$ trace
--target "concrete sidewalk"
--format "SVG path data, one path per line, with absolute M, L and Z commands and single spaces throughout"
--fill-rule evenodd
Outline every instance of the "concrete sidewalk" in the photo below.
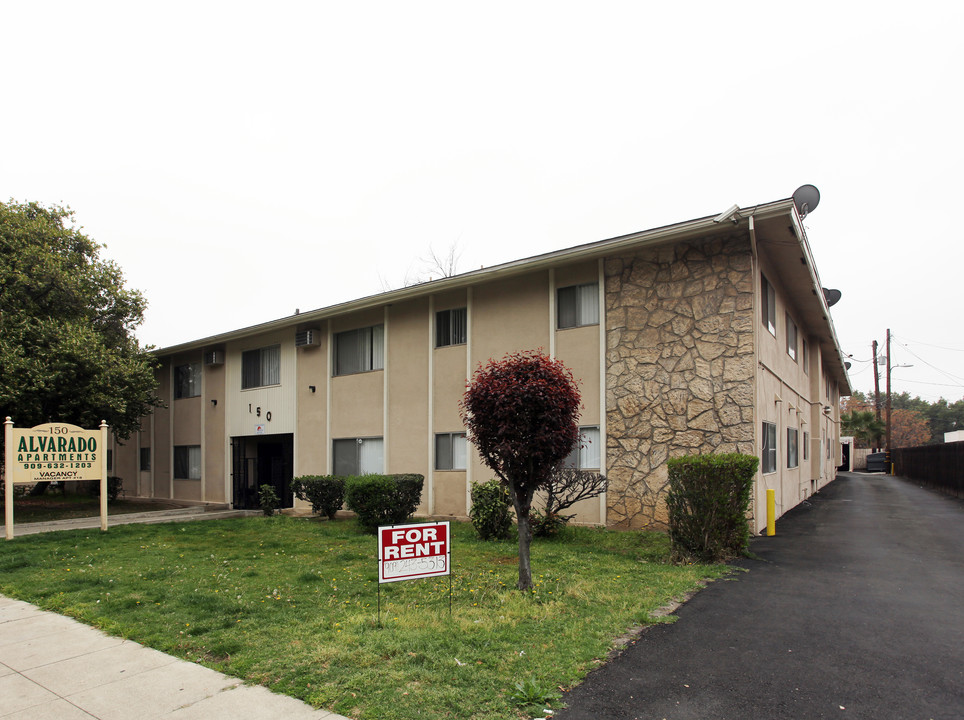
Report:
M 0 717 L 4 720 L 118 720 L 160 718 L 183 720 L 226 718 L 237 720 L 348 720 L 342 716 L 322 710 L 316 710 L 298 700 L 273 693 L 261 686 L 244 686 L 240 680 L 99 631 L 70 619 L 0 595 Z

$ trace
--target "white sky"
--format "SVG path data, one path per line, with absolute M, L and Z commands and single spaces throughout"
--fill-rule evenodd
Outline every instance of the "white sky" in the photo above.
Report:
M 871 341 L 895 333 L 894 363 L 913 363 L 892 373 L 894 389 L 931 400 L 964 398 L 961 231 L 956 216 L 963 195 L 964 4 L 948 2 L 775 3 L 519 2 L 57 2 L 0 0 L 3 106 L 0 112 L 0 199 L 70 204 L 81 224 L 151 302 L 139 339 L 163 347 L 380 292 L 384 281 L 397 288 L 431 246 L 442 253 L 458 242 L 463 271 L 746 206 L 784 198 L 805 182 L 821 189 L 821 204 L 805 222 L 823 285 L 844 292 L 832 314 L 844 352 L 854 354 L 854 388 L 872 390 Z

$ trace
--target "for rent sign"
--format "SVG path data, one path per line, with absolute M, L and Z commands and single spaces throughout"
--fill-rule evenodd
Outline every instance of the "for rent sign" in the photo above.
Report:
M 378 535 L 379 584 L 419 578 L 450 575 L 450 541 L 449 522 L 445 522 L 379 527 Z
M 100 480 L 103 474 L 102 462 L 106 449 L 101 437 L 102 430 L 86 430 L 74 425 L 63 423 L 49 423 L 31 428 L 12 428 L 12 442 L 7 451 L 13 483 L 34 483 L 44 481 L 63 481 Z

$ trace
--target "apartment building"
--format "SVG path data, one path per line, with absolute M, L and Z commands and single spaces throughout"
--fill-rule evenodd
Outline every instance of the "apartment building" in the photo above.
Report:
M 144 418 L 141 431 L 114 448 L 114 473 L 123 478 L 127 495 L 255 506 L 260 484 L 273 484 L 287 506 L 293 505 L 290 478 L 307 474 L 420 473 L 426 478 L 420 515 L 467 517 L 472 483 L 493 477 L 466 441 L 457 405 L 478 364 L 510 352 L 540 348 L 565 363 L 578 379 L 583 402 L 580 424 L 586 444 L 570 457 L 571 464 L 608 475 L 608 493 L 578 506 L 578 521 L 620 528 L 661 527 L 665 522 L 666 459 L 683 454 L 738 451 L 761 457 L 753 503 L 753 529 L 765 528 L 765 490 L 774 488 L 780 515 L 833 479 L 840 455 L 838 398 L 851 392 L 845 364 L 797 207 L 787 199 L 570 248 L 340 304 L 158 350 L 159 394 L 167 406 Z

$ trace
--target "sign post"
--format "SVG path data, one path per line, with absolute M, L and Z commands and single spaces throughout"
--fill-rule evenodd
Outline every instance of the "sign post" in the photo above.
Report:
M 13 485 L 31 483 L 100 480 L 100 501 L 101 531 L 107 531 L 107 461 L 108 425 L 103 420 L 98 430 L 88 430 L 66 423 L 49 423 L 26 429 L 14 428 L 11 417 L 6 417 L 4 425 L 5 449 L 5 532 L 7 540 L 13 539 Z
M 378 613 L 380 626 L 380 584 L 414 579 L 449 575 L 450 579 L 450 613 L 451 609 L 451 550 L 449 521 L 440 522 L 378 527 Z

